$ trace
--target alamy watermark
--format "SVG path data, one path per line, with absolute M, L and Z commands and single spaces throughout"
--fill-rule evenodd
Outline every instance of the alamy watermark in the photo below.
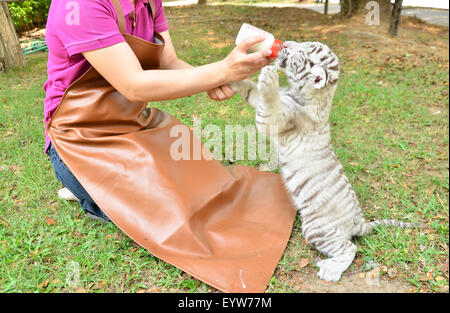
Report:
M 380 24 L 380 6 L 378 2 L 376 1 L 370 1 L 366 3 L 365 8 L 365 9 L 370 11 L 366 14 L 365 19 L 367 25 L 374 25 L 379 26 Z
M 67 287 L 71 288 L 73 290 L 77 289 L 79 287 L 80 283 L 80 266 L 78 262 L 74 261 L 70 261 L 66 266 L 66 270 L 68 270 L 68 272 L 66 276 L 66 280 L 65 282 Z
M 65 8 L 68 12 L 66 15 L 65 20 L 67 25 L 71 26 L 72 25 L 80 25 L 80 6 L 78 2 L 76 1 L 70 1 L 66 3 Z
M 170 131 L 170 137 L 176 138 L 170 148 L 170 155 L 173 160 L 199 160 L 204 159 L 209 160 L 213 159 L 220 160 L 238 161 L 247 160 L 260 160 L 267 163 L 260 165 L 260 169 L 267 170 L 275 170 L 278 166 L 278 152 L 276 140 L 268 139 L 277 133 L 278 127 L 273 125 L 269 127 L 259 127 L 259 133 L 254 125 L 247 125 L 245 126 L 237 124 L 231 125 L 225 125 L 224 130 L 217 125 L 211 124 L 203 125 L 201 119 L 194 117 L 192 132 L 185 124 L 179 124 L 172 127 Z

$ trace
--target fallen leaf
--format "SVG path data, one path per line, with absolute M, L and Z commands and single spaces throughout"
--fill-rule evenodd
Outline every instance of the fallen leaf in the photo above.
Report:
M 363 260 L 359 259 L 355 259 L 354 262 L 355 265 L 357 270 L 359 271 L 364 262 Z
M 374 285 L 378 285 L 380 284 L 379 279 L 380 281 L 380 276 L 379 274 L 381 270 L 379 267 L 377 267 L 372 270 L 368 272 L 367 273 L 365 279 L 367 284 L 371 286 Z
M 441 276 L 437 276 L 435 279 L 436 282 L 444 281 L 445 279 L 445 278 Z
M 75 289 L 75 293 L 86 293 L 86 289 L 80 286 L 81 287 L 79 287 Z
M 157 287 L 149 287 L 151 288 L 147 289 L 147 293 L 161 293 L 161 289 Z
M 379 182 L 373 182 L 370 184 L 372 188 L 376 190 L 380 190 L 381 188 L 381 183 Z
M 445 273 L 449 271 L 449 261 L 448 259 L 445 263 L 441 264 L 439 268 L 441 272 Z
M 422 276 L 418 279 L 421 281 L 430 281 L 432 279 L 432 275 L 433 271 L 431 268 L 426 274 L 425 276 Z
M 47 224 L 52 225 L 53 225 L 57 222 L 53 219 L 48 217 L 45 217 L 45 219 L 47 223 Z
M 367 273 L 366 278 L 369 274 L 371 275 L 375 275 L 375 276 L 379 274 L 381 272 L 381 268 L 379 267 L 375 267 L 375 268 L 368 272 Z
M 446 206 L 444 205 L 442 200 L 441 199 L 438 192 L 437 194 L 436 192 L 436 195 L 438 199 L 444 210 L 445 210 Z
M 309 260 L 305 258 L 303 259 L 301 259 L 299 263 L 299 267 L 302 268 L 306 267 L 309 263 Z
M 388 276 L 392 279 L 396 278 L 397 276 L 398 278 L 398 273 L 396 269 L 392 268 L 389 268 L 387 272 Z
M 2 218 L 0 218 L 0 222 L 6 227 L 10 226 L 9 225 L 9 223 L 5 220 Z
M 280 273 L 277 278 L 282 281 L 286 281 L 287 279 L 287 277 L 285 273 Z

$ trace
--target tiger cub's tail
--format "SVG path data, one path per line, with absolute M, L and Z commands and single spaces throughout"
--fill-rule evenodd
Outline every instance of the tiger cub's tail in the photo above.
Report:
M 377 220 L 370 222 L 368 222 L 364 223 L 360 233 L 359 236 L 362 236 L 371 233 L 374 227 L 381 225 L 384 226 L 390 226 L 402 228 L 419 228 L 424 226 L 420 223 L 408 223 L 395 220 L 389 220 L 383 219 L 385 220 Z

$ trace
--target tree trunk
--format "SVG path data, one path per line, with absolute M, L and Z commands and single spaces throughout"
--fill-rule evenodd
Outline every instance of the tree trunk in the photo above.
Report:
M 352 1 L 350 0 L 340 0 L 340 6 L 341 8 L 340 13 L 342 17 L 347 17 L 345 18 L 351 17 L 352 13 L 353 15 Z
M 14 26 L 12 22 L 8 7 L 6 2 L 0 2 L 0 71 L 5 71 L 12 67 L 17 66 L 23 66 L 25 63 L 24 56 L 17 37 Z
M 324 9 L 324 15 L 327 15 L 328 13 L 328 8 L 329 0 L 325 0 Z
M 392 10 L 391 20 L 390 21 L 390 25 L 388 33 L 392 36 L 397 36 L 398 32 L 398 26 L 400 18 L 401 13 L 402 5 L 403 0 L 395 0 L 395 2 L 394 6 Z
M 205 5 L 207 1 L 208 0 L 198 0 L 198 5 Z

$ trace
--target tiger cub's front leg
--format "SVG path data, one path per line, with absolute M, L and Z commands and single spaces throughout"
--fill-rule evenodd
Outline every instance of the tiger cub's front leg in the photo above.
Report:
M 258 82 L 257 87 L 261 99 L 256 107 L 256 117 L 255 119 L 259 132 L 267 132 L 269 127 L 273 126 L 277 127 L 277 132 L 280 132 L 286 125 L 286 121 L 284 120 L 282 111 L 283 107 L 279 92 L 279 78 L 277 70 L 275 66 L 266 66 L 261 71 Z
M 250 104 L 252 107 L 256 108 L 256 107 L 260 100 L 259 94 L 256 83 L 250 80 L 251 79 L 246 79 L 244 80 L 230 83 L 229 85 L 232 90 L 246 100 L 246 102 Z

